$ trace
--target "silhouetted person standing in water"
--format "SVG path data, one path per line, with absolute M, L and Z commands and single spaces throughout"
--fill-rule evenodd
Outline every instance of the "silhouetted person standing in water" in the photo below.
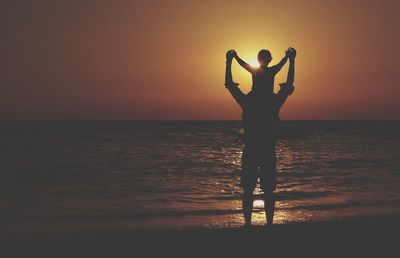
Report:
M 244 191 L 242 200 L 245 222 L 247 226 L 251 225 L 251 219 L 253 207 L 253 192 L 256 186 L 258 177 L 260 177 L 260 185 L 264 192 L 264 202 L 266 214 L 267 224 L 272 225 L 275 207 L 276 171 L 275 138 L 275 127 L 279 119 L 279 111 L 289 95 L 293 92 L 294 88 L 293 84 L 294 80 L 294 61 L 296 54 L 296 50 L 290 47 L 286 53 L 290 60 L 287 82 L 279 85 L 281 88 L 278 94 L 271 93 L 267 94 L 270 89 L 265 90 L 263 87 L 270 87 L 267 85 L 262 85 L 255 87 L 246 95 L 238 88 L 238 84 L 232 81 L 231 66 L 233 57 L 237 56 L 234 50 L 228 51 L 226 57 L 226 64 L 225 85 L 243 111 L 242 116 L 244 131 L 244 145 L 242 157 L 241 184 Z

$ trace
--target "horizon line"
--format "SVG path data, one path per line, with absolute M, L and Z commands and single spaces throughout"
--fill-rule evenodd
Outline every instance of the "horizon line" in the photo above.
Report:
M 58 119 L 60 120 L 54 119 L 7 119 L 3 120 L 0 120 L 0 123 L 15 122 L 241 122 L 241 119 L 180 119 Z M 380 122 L 389 121 L 400 121 L 400 119 L 286 119 L 284 120 L 280 120 L 280 122 L 353 122 L 382 121 Z

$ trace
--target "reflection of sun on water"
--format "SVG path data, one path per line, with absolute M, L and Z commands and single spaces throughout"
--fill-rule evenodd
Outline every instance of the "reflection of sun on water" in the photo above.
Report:
M 244 220 L 242 210 L 242 204 L 241 197 L 242 191 L 240 185 L 240 175 L 242 150 L 238 148 L 227 150 L 225 158 L 229 164 L 233 164 L 237 170 L 235 185 L 230 186 L 232 194 L 238 198 L 230 203 L 227 207 L 239 212 L 224 218 L 224 223 L 233 223 L 239 225 L 244 225 Z M 290 222 L 303 221 L 311 216 L 311 215 L 301 211 L 294 211 L 288 210 L 291 206 L 288 202 L 279 200 L 279 196 L 275 207 L 274 224 L 284 224 Z M 260 187 L 260 182 L 258 179 L 257 186 L 254 191 L 254 196 L 252 220 L 252 225 L 266 225 L 266 219 L 263 196 L 263 191 Z M 283 143 L 281 142 L 277 144 L 277 153 L 281 157 L 278 168 L 279 172 L 284 171 L 296 157 L 296 153 L 294 153 Z M 290 191 L 290 187 L 286 186 L 282 187 L 279 183 L 276 193 L 278 196 L 281 191 Z M 227 192 L 224 188 L 221 192 Z M 291 162 L 288 165 L 287 161 Z
M 262 208 L 264 208 L 264 201 L 262 200 L 255 200 L 253 203 L 253 207 L 257 209 Z
M 255 225 L 266 225 L 266 216 L 264 207 L 265 204 L 263 198 L 263 191 L 259 188 L 259 181 L 258 184 L 254 191 L 254 200 L 253 205 L 252 224 Z M 274 220 L 274 224 L 284 224 L 290 221 L 294 221 L 299 220 L 296 218 L 303 218 L 302 214 L 296 214 L 288 212 L 283 209 L 287 204 L 277 201 L 275 207 L 276 208 L 275 213 Z M 243 215 L 241 213 L 236 215 L 236 219 L 239 223 L 244 223 Z M 236 202 L 236 208 L 241 210 L 241 202 Z

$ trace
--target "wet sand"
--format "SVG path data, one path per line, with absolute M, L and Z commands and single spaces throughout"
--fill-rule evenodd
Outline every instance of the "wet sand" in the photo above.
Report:
M 22 252 L 47 254 L 52 255 L 83 256 L 87 257 L 98 253 L 114 255 L 123 254 L 131 254 L 140 257 L 146 257 L 138 254 L 155 255 L 166 255 L 172 253 L 196 255 L 221 254 L 227 255 L 240 254 L 245 256 L 253 254 L 295 254 L 299 253 L 319 255 L 320 250 L 321 257 L 346 254 L 350 251 L 354 254 L 377 255 L 394 255 L 398 245 L 398 233 L 400 228 L 399 215 L 391 216 L 368 217 L 327 221 L 278 225 L 269 228 L 260 226 L 249 228 L 207 229 L 177 230 L 160 231 L 156 230 L 148 231 L 118 231 L 99 232 L 61 233 L 42 235 L 26 235 L 2 236 L 1 241 L 4 247 L 18 246 L 19 248 L 7 250 L 15 254 Z

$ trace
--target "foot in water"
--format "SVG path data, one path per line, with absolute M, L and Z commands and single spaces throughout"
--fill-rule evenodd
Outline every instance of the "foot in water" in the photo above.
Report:
M 252 226 L 251 222 L 245 222 L 245 225 L 244 223 L 243 228 L 248 229 L 252 227 Z
M 267 223 L 263 226 L 265 229 L 269 229 L 275 227 L 273 225 L 275 224 Z

